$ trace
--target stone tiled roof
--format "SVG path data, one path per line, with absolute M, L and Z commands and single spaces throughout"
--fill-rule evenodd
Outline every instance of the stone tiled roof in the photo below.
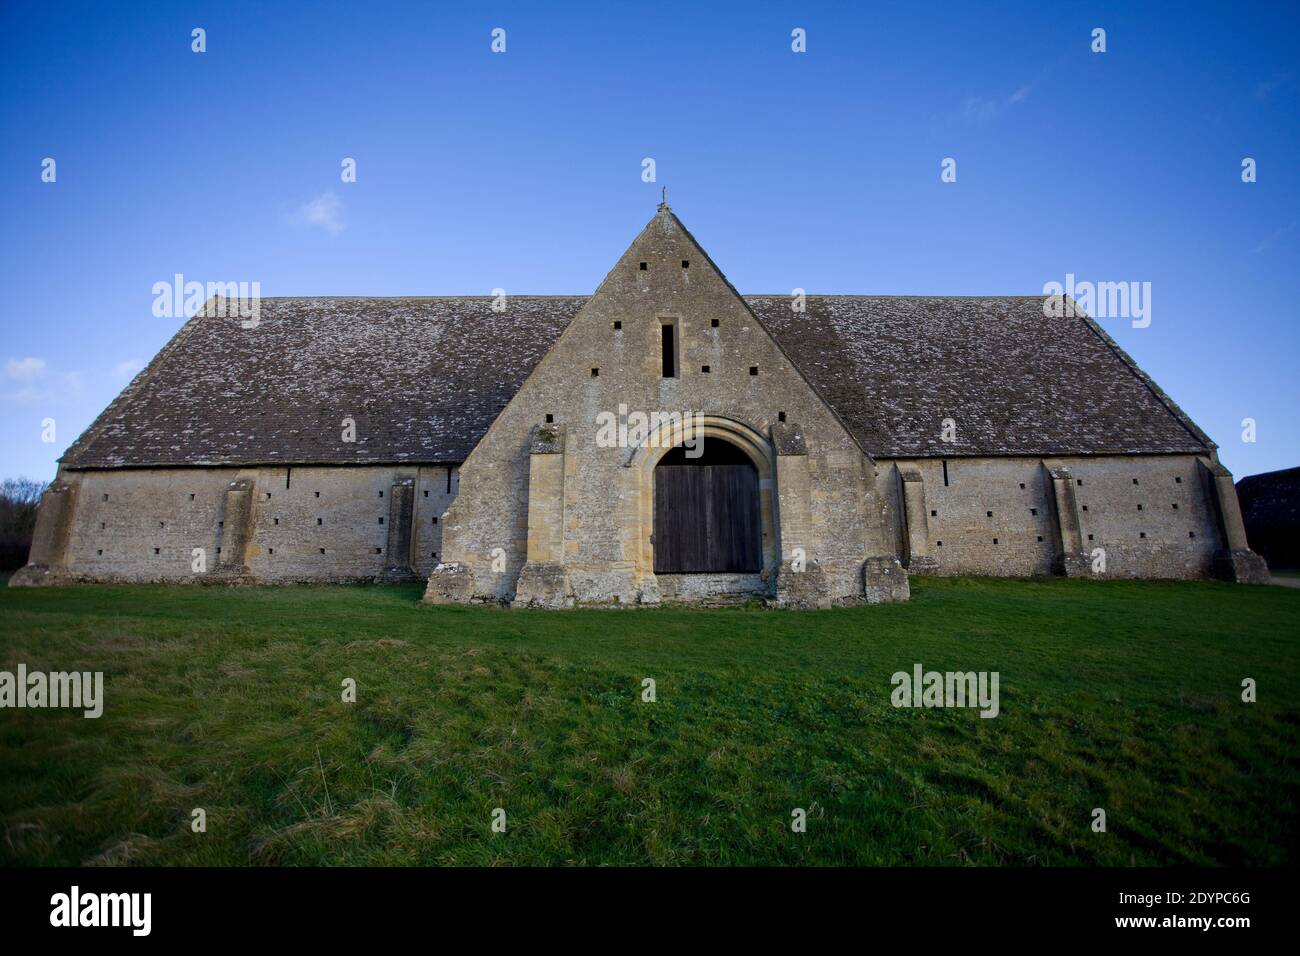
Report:
M 878 457 L 929 457 L 1204 452 L 1213 444 L 1091 318 L 1045 318 L 1043 297 L 904 297 L 808 296 L 805 313 L 795 313 L 787 296 L 745 296 L 746 302 L 867 451 Z M 941 441 L 941 422 L 947 417 L 956 423 L 956 442 Z
M 257 328 L 241 329 L 239 318 L 197 316 L 190 320 L 63 456 L 66 467 L 296 463 L 461 463 L 581 306 L 586 297 L 510 297 L 506 312 L 493 312 L 488 296 L 433 298 L 262 298 Z M 356 420 L 356 442 L 343 442 L 343 418 Z
M 242 330 L 239 318 L 194 317 L 64 455 L 69 468 L 147 466 L 342 463 L 462 462 L 587 298 L 511 296 L 506 312 L 492 312 L 488 297 L 400 298 L 263 298 L 258 328 Z M 1044 319 L 1041 297 L 808 297 L 806 313 L 792 313 L 789 296 L 749 296 L 746 303 L 866 450 L 877 457 L 1204 452 L 1210 440 L 1088 319 Z M 957 424 L 957 443 L 940 442 L 940 422 L 950 416 Z M 356 442 L 342 441 L 344 416 L 356 420 Z

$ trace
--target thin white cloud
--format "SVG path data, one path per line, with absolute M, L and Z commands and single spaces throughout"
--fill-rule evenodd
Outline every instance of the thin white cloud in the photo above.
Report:
M 993 120 L 1010 108 L 1021 104 L 1027 101 L 1034 89 L 1046 74 L 1046 69 L 1040 75 L 1019 87 L 1007 96 L 996 96 L 976 95 L 967 97 L 963 102 L 961 108 L 961 115 L 967 122 L 985 122 Z
M 1254 250 L 1258 255 L 1266 252 L 1270 249 L 1281 239 L 1295 229 L 1297 223 L 1293 220 L 1285 225 L 1278 228 L 1258 242 Z
M 47 367 L 46 360 L 34 357 L 26 357 L 22 359 L 8 359 L 5 365 L 4 371 L 5 379 L 26 383 L 31 383 L 43 375 Z
M 133 358 L 117 363 L 112 369 L 110 373 L 111 377 L 117 380 L 128 380 L 134 377 L 143 367 L 143 361 Z
M 22 404 L 42 402 L 48 403 L 64 400 L 81 392 L 83 385 L 83 373 L 77 370 L 60 372 L 50 369 L 46 360 L 34 357 L 27 357 L 22 359 L 8 359 L 4 366 L 2 376 L 4 382 L 13 384 L 13 389 L 0 390 L 0 400 Z
M 328 191 L 299 206 L 293 215 L 296 221 L 321 230 L 334 237 L 343 231 L 344 225 L 341 220 L 342 202 L 334 191 Z
M 1287 84 L 1295 74 L 1291 72 L 1275 72 L 1269 80 L 1262 81 L 1256 84 L 1253 90 L 1253 94 L 1256 99 L 1262 101 L 1267 100 L 1274 91 Z

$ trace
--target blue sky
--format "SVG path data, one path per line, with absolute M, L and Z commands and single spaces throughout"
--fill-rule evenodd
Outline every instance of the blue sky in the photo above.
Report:
M 181 324 L 152 314 L 153 285 L 178 273 L 202 281 L 260 281 L 263 295 L 589 293 L 652 214 L 663 185 L 675 210 L 742 293 L 1032 294 L 1073 272 L 1079 280 L 1151 282 L 1151 327 L 1110 319 L 1102 324 L 1220 445 L 1222 460 L 1239 476 L 1300 464 L 1296 363 L 1300 262 L 1300 12 L 1295 4 L 796 4 L 70 3 L 3 0 L 0 20 L 0 276 L 9 306 L 0 357 L 0 476 L 53 477 L 56 458 Z M 356 158 L 357 183 L 340 182 L 342 158 Z M 957 182 L 939 181 L 944 157 L 957 159 Z M 1258 182 L 1241 182 L 1242 158 L 1257 160 Z M 1090 52 L 1092 28 L 1106 29 L 1106 53 Z M 207 53 L 191 52 L 192 28 L 206 29 Z M 642 158 L 655 158 L 658 183 L 642 182 Z M 807 30 L 807 53 L 791 52 L 793 28 Z M 491 53 L 491 30 L 506 29 L 506 53 Z M 57 182 L 41 182 L 43 158 L 57 160 Z M 1245 417 L 1257 420 L 1257 442 L 1240 440 Z M 56 420 L 56 442 L 41 442 L 44 418 Z

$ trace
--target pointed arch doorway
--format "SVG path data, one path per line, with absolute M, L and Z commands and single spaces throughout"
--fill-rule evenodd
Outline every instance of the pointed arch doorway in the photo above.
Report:
M 653 534 L 654 570 L 655 574 L 758 573 L 763 567 L 763 533 L 759 473 L 752 459 L 737 446 L 719 437 L 702 441 L 702 456 L 691 458 L 682 447 L 673 448 L 661 457 L 654 469 L 654 525 Z

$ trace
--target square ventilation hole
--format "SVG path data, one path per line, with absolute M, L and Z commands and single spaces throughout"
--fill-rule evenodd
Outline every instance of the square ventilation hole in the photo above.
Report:
M 98 557 L 103 555 L 103 550 L 101 549 L 97 549 L 97 553 Z
M 758 376 L 758 366 L 750 366 L 749 369 L 749 376 Z
M 323 548 L 318 548 L 319 554 L 324 555 L 325 553 L 325 549 Z
M 554 416 L 551 412 L 545 415 L 545 422 L 548 424 L 552 424 L 554 421 Z
M 1031 516 L 1037 516 L 1038 512 L 1039 511 L 1035 508 L 1031 508 L 1030 511 L 1031 512 Z
M 1190 538 L 1194 538 L 1195 536 L 1194 532 L 1190 531 L 1188 533 L 1188 537 Z
M 195 495 L 196 494 L 192 493 L 189 496 L 189 500 L 193 501 L 194 499 L 195 501 Z
M 156 555 L 160 555 L 160 548 L 155 547 L 152 552 Z
M 930 516 L 933 517 L 937 517 L 937 510 L 931 510 L 930 512 Z
M 319 517 L 317 519 L 317 525 L 319 526 L 323 524 L 323 519 Z
M 1019 488 L 1023 491 L 1026 487 L 1025 483 L 1019 483 Z
M 1083 483 L 1081 479 L 1077 479 L 1077 486 L 1082 486 Z
M 272 495 L 271 494 L 270 492 L 266 492 L 265 495 L 266 499 L 270 499 Z
M 1037 542 L 1041 542 L 1043 541 L 1043 537 L 1041 535 L 1037 536 Z
M 612 324 L 613 330 L 618 331 L 622 329 L 622 324 L 621 320 L 615 320 Z
M 438 554 L 436 551 L 431 553 L 431 557 L 437 560 Z
M 719 319 L 715 318 L 711 320 L 711 328 L 717 328 L 721 325 Z
M 1135 486 L 1139 484 L 1139 480 L 1138 478 L 1134 478 L 1133 477 L 1132 482 Z
M 1140 532 L 1139 534 L 1139 538 L 1141 539 L 1145 539 L 1146 537 L 1146 533 L 1144 532 Z
M 217 523 L 219 528 L 223 528 L 224 526 L 224 522 L 225 521 L 221 520 Z
M 1085 512 L 1089 510 L 1087 505 L 1082 505 L 1080 510 L 1085 511 Z
M 1175 482 L 1177 483 L 1181 483 L 1182 481 L 1181 477 L 1175 477 Z
M 384 519 L 382 516 L 378 518 L 378 522 L 379 526 L 384 524 Z
M 320 493 L 321 492 L 317 491 L 313 493 L 315 498 L 319 498 L 320 497 Z
M 599 368 L 592 367 L 591 372 L 591 377 L 595 378 L 599 376 Z
M 783 410 L 778 413 L 778 421 L 783 423 L 786 422 L 786 414 Z
M 378 493 L 378 498 L 382 498 L 384 497 L 384 493 L 381 489 Z
M 273 556 L 274 552 L 274 548 L 268 548 L 268 554 Z
M 273 524 L 278 526 L 279 524 L 279 518 L 277 517 L 273 519 Z
M 986 511 L 986 517 L 992 517 L 994 513 L 990 510 L 991 511 Z
M 943 542 L 941 541 L 937 541 L 936 543 L 937 547 L 941 547 L 943 546 Z
M 1137 510 L 1142 512 L 1143 508 L 1142 504 L 1137 504 Z
M 1000 542 L 998 538 L 993 538 L 993 544 L 996 545 Z
M 377 554 L 382 554 L 382 548 L 380 547 L 376 547 L 374 553 Z
M 222 550 L 221 547 L 217 547 L 216 550 L 216 555 L 220 555 Z
M 705 365 L 701 367 L 701 372 L 705 374 L 709 374 L 711 369 L 709 365 Z
M 1092 534 L 1088 534 L 1087 539 L 1090 541 L 1094 540 L 1094 535 Z
M 433 515 L 432 520 L 432 524 L 438 524 L 438 517 Z
M 108 501 L 109 497 L 108 493 L 104 493 L 102 499 L 104 501 Z
M 688 269 L 690 265 L 689 260 L 682 259 L 681 262 L 681 267 L 684 269 Z
M 424 498 L 428 498 L 429 496 L 429 492 L 426 488 L 423 492 L 423 496 Z
M 648 262 L 643 261 L 639 263 L 639 271 L 648 271 Z
M 1176 503 L 1172 503 L 1172 509 L 1174 510 L 1178 510 L 1178 504 Z

